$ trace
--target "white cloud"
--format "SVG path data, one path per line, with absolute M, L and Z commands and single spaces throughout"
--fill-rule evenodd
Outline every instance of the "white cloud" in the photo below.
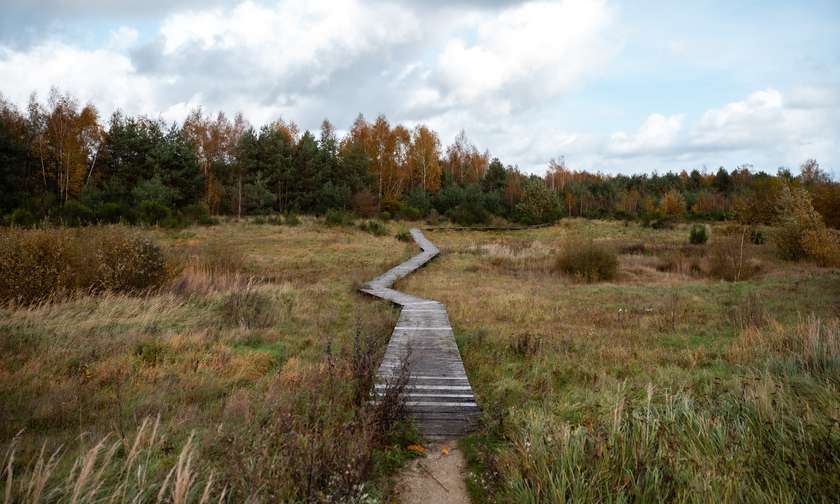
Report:
M 124 54 L 108 49 L 85 50 L 59 42 L 46 42 L 22 52 L 0 47 L 0 73 L 3 77 L 4 83 L 2 91 L 14 103 L 21 105 L 26 103 L 31 92 L 35 92 L 42 98 L 47 96 L 51 87 L 55 86 L 64 91 L 68 91 L 83 102 L 92 102 L 106 114 L 119 108 L 132 113 L 152 111 L 158 104 L 155 91 L 156 85 L 154 79 L 136 74 L 131 60 Z
M 613 13 L 604 0 L 562 0 L 531 2 L 502 10 L 480 21 L 475 31 L 475 43 L 469 43 L 461 36 L 450 39 L 437 60 L 441 81 L 448 90 L 453 102 L 467 103 L 496 94 L 510 100 L 520 99 L 524 93 L 529 101 L 535 98 L 543 99 L 557 95 L 577 84 L 605 62 L 611 53 L 611 45 L 605 41 Z
M 759 165 L 766 169 L 772 169 L 779 165 L 796 166 L 805 159 L 813 157 L 833 162 L 838 161 L 837 140 L 840 135 L 840 127 L 836 122 L 838 103 L 833 88 L 810 86 L 789 92 L 794 98 L 790 100 L 779 90 L 770 88 L 753 92 L 744 99 L 707 110 L 694 121 L 687 124 L 684 115 L 664 116 L 660 114 L 651 114 L 635 133 L 618 132 L 611 135 L 607 143 L 604 161 L 611 164 L 610 158 L 622 158 L 637 157 L 646 159 L 661 158 L 674 169 L 679 161 L 709 162 L 713 164 L 723 164 L 734 159 Z
M 657 153 L 665 152 L 672 148 L 677 140 L 682 128 L 683 115 L 664 116 L 660 114 L 652 114 L 646 119 L 637 132 L 630 134 L 623 132 L 617 132 L 611 135 L 607 148 L 609 153 L 622 156 Z
M 398 6 L 367 4 L 354 0 L 312 0 L 305 2 L 289 0 L 267 7 L 247 1 L 231 9 L 216 9 L 200 12 L 186 12 L 173 15 L 165 20 L 161 28 L 164 56 L 177 61 L 182 56 L 188 57 L 196 51 L 211 51 L 234 54 L 264 78 L 284 78 L 295 72 L 305 72 L 310 85 L 317 85 L 329 79 L 333 72 L 350 65 L 360 56 L 394 44 L 403 43 L 417 38 L 420 33 L 419 22 L 413 12 Z

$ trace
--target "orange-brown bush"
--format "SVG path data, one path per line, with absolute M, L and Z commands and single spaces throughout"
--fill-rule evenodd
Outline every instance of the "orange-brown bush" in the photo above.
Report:
M 750 245 L 746 235 L 743 231 L 740 236 L 735 235 L 719 236 L 713 240 L 708 249 L 708 253 L 704 265 L 705 272 L 712 277 L 729 281 L 735 281 L 746 280 L 753 277 L 760 271 L 760 267 L 755 263 Z
M 618 260 L 615 251 L 607 245 L 596 243 L 592 240 L 572 239 L 565 244 L 557 259 L 555 269 L 566 274 L 587 282 L 610 280 L 616 276 L 618 268 Z
M 101 228 L 26 230 L 11 229 L 0 232 L 0 302 L 13 301 L 28 304 L 81 291 L 137 291 L 158 286 L 167 278 L 166 259 L 158 246 L 146 237 L 119 226 L 110 226 Z
M 809 194 L 805 189 L 784 187 L 779 202 L 779 217 L 776 230 L 773 237 L 780 257 L 787 260 L 797 260 L 809 258 L 823 266 L 833 266 L 840 265 L 840 244 L 836 238 L 826 227 L 822 217 L 814 208 Z

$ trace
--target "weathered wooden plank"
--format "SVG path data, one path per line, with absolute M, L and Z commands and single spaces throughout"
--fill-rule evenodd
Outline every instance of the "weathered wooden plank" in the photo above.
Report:
M 379 370 L 378 382 L 374 387 L 373 398 L 381 397 L 390 382 L 396 378 L 406 361 L 409 372 L 409 382 L 404 391 L 407 409 L 414 418 L 420 432 L 430 438 L 450 438 L 463 436 L 472 429 L 480 412 L 462 362 L 445 306 L 439 302 L 406 294 L 391 288 L 395 281 L 412 273 L 439 254 L 439 249 L 417 229 L 412 229 L 411 233 L 422 252 L 372 280 L 360 288 L 361 292 L 390 301 L 403 307 Z

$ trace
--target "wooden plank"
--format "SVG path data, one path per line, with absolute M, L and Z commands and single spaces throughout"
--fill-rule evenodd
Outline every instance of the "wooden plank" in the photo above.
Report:
M 404 391 L 407 410 L 414 418 L 419 431 L 427 437 L 435 439 L 461 437 L 472 430 L 480 413 L 460 356 L 445 306 L 441 302 L 420 298 L 390 288 L 394 282 L 417 270 L 439 254 L 439 249 L 417 229 L 411 229 L 411 233 L 422 252 L 370 281 L 360 288 L 361 292 L 390 301 L 402 307 L 400 317 L 391 337 L 378 373 L 378 383 L 374 387 L 373 398 L 381 397 L 388 386 L 398 375 L 408 354 L 409 382 Z

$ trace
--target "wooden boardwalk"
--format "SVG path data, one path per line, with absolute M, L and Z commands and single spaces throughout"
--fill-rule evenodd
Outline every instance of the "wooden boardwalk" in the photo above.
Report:
M 365 293 L 390 301 L 402 307 L 399 320 L 393 332 L 380 367 L 376 393 L 381 395 L 388 381 L 393 379 L 399 372 L 403 362 L 406 358 L 410 376 L 405 391 L 406 406 L 418 429 L 425 437 L 433 439 L 448 439 L 460 437 L 472 430 L 480 410 L 477 405 L 458 350 L 445 306 L 439 302 L 406 294 L 390 288 L 395 281 L 410 274 L 438 255 L 440 251 L 417 229 L 411 229 L 411 235 L 423 251 L 367 283 L 360 290 Z

